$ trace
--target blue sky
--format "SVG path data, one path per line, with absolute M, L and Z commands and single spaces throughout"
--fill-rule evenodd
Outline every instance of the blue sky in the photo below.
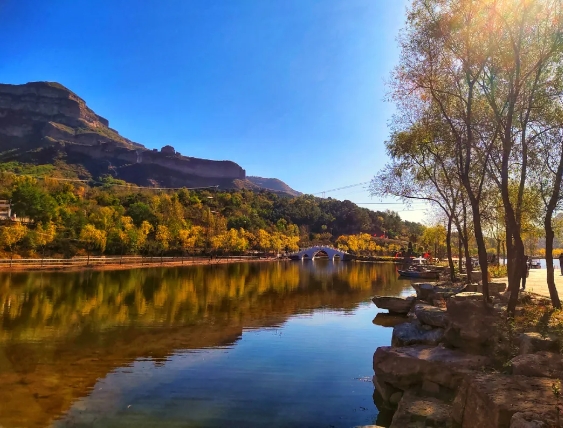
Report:
M 251 175 L 279 178 L 301 192 L 313 193 L 367 181 L 385 164 L 384 142 L 388 136 L 387 123 L 393 111 L 392 104 L 385 102 L 385 83 L 398 59 L 397 34 L 404 22 L 407 0 L 102 0 L 94 1 L 56 0 L 0 0 L 0 83 L 17 83 L 44 80 L 60 82 L 78 94 L 124 136 L 152 148 L 170 144 L 184 155 L 237 162 Z M 325 195 L 357 202 L 375 202 L 361 186 Z M 401 213 L 402 217 L 420 219 L 420 212 Z M 398 205 L 371 207 L 403 209 Z

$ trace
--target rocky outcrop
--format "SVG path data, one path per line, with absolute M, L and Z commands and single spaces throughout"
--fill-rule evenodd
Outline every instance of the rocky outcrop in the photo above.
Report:
M 151 150 L 122 136 L 114 129 L 109 127 L 109 122 L 90 109 L 82 98 L 60 84 L 52 82 L 32 82 L 21 85 L 0 84 L 0 150 L 6 152 L 11 149 L 9 157 L 3 156 L 2 161 L 16 160 L 24 163 L 36 158 L 37 150 L 50 149 L 52 158 L 67 157 L 70 163 L 82 164 L 94 177 L 108 173 L 137 184 L 146 185 L 152 182 L 157 185 L 192 186 L 218 185 L 222 187 L 245 187 L 268 188 L 293 195 L 299 194 L 279 180 L 255 178 L 256 184 L 246 180 L 246 171 L 232 161 L 216 161 L 183 156 L 167 144 L 160 150 Z M 158 170 L 166 170 L 171 179 L 166 180 L 166 173 L 158 178 Z M 46 153 L 43 163 L 51 163 Z M 151 177 L 153 168 L 157 176 Z M 36 154 L 27 156 L 27 152 Z
M 464 428 L 495 428 L 510 427 L 513 416 L 517 413 L 535 413 L 541 416 L 541 421 L 549 423 L 555 423 L 555 410 L 556 402 L 552 389 L 552 379 L 511 375 L 474 373 L 471 377 L 465 378 L 454 401 L 452 414 L 454 421 Z
M 472 355 L 440 346 L 427 346 L 419 345 L 399 348 L 381 347 L 376 350 L 373 359 L 373 368 L 379 382 L 385 384 L 402 391 L 421 386 L 424 381 L 434 382 L 441 389 L 445 388 L 451 391 L 455 391 L 462 381 L 464 374 L 469 370 L 479 370 L 490 364 L 490 359 L 484 356 Z
M 416 322 L 405 322 L 394 327 L 392 337 L 392 346 L 398 347 L 422 344 L 427 345 L 437 345 L 443 340 L 444 334 L 444 330 L 441 328 L 432 328 L 428 326 L 424 326 Z
M 399 314 L 407 314 L 411 309 L 415 301 L 415 296 L 403 297 L 374 296 L 372 299 L 373 303 L 380 309 L 387 309 L 390 313 Z
M 494 309 L 483 305 L 482 301 L 473 300 L 470 295 L 466 298 L 458 299 L 459 294 L 447 301 L 448 325 L 445 334 L 445 341 L 451 346 L 467 352 L 481 354 L 487 354 L 495 344 L 497 335 L 497 324 L 499 320 L 498 314 Z M 460 293 L 469 295 L 478 293 Z

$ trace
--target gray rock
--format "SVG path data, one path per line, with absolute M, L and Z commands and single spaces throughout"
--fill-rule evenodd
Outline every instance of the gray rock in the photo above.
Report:
M 436 328 L 428 330 L 424 329 L 419 323 L 413 322 L 407 322 L 405 323 L 396 325 L 393 330 L 392 339 L 391 341 L 392 345 L 397 347 L 423 344 L 428 345 L 436 345 L 441 342 L 444 336 L 444 330 L 441 328 Z
M 542 416 L 534 413 L 528 412 L 518 412 L 513 415 L 510 422 L 510 428 L 548 428 L 547 423 L 541 420 Z
M 536 353 L 519 355 L 511 360 L 513 374 L 534 377 L 546 377 L 556 379 L 563 378 L 563 356 L 557 353 L 543 351 Z
M 555 352 L 559 352 L 560 347 L 560 343 L 558 338 L 554 336 L 549 336 L 545 337 L 538 333 L 534 332 L 529 332 L 527 333 L 522 333 L 520 336 L 520 355 L 526 354 L 530 354 L 542 351 Z
M 436 287 L 436 283 L 429 282 L 427 283 L 413 283 L 412 286 L 415 290 L 417 294 L 417 299 L 422 300 L 429 301 L 431 300 L 429 300 L 434 293 Z
M 452 405 L 452 417 L 459 426 L 466 427 L 492 428 L 511 427 L 511 420 L 514 414 L 532 412 L 542 416 L 540 420 L 549 422 L 547 426 L 555 426 L 556 412 L 555 400 L 552 392 L 553 379 L 529 377 L 496 373 L 474 373 L 469 376 L 465 376 Z
M 431 346 L 417 345 L 402 348 L 380 347 L 376 350 L 373 359 L 373 368 L 379 381 L 403 391 L 420 386 L 425 381 L 430 381 L 450 390 L 455 390 L 460 384 L 468 370 L 480 370 L 492 363 L 488 357 L 467 354 L 441 346 Z
M 447 326 L 447 311 L 443 309 L 426 304 L 421 303 L 417 303 L 414 307 L 414 311 L 417 319 L 422 323 L 430 326 L 446 328 Z
M 478 292 L 462 292 L 453 296 L 452 299 L 453 299 L 457 301 L 468 300 L 483 300 L 483 294 Z
M 452 410 L 452 406 L 435 398 L 427 397 L 419 397 L 412 391 L 407 391 L 403 396 L 391 423 L 390 428 L 405 428 L 432 427 L 453 428 L 453 420 L 451 416 Z
M 415 301 L 415 296 L 403 297 L 377 296 L 372 298 L 373 303 L 379 308 L 383 309 L 387 309 L 391 313 L 402 314 L 406 314 L 409 312 Z

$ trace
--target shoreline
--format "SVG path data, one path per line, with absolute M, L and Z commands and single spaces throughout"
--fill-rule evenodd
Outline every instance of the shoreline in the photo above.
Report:
M 234 257 L 229 259 L 225 258 L 211 260 L 207 259 L 201 259 L 166 261 L 161 262 L 159 261 L 127 262 L 121 264 L 117 263 L 91 263 L 87 266 L 86 262 L 73 264 L 52 266 L 47 264 L 41 265 L 40 261 L 36 264 L 21 264 L 15 263 L 10 267 L 9 265 L 3 266 L 0 265 L 0 273 L 24 272 L 29 271 L 35 272 L 39 271 L 54 272 L 98 271 L 122 270 L 135 269 L 190 266 L 229 264 L 246 262 L 251 263 L 259 262 L 290 261 L 286 259 L 270 258 L 251 259 Z

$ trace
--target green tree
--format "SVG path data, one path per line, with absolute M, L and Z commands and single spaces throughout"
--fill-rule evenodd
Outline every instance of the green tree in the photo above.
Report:
M 55 217 L 56 213 L 57 204 L 54 198 L 39 187 L 35 180 L 23 180 L 16 185 L 12 193 L 12 210 L 21 218 L 28 218 L 34 222 L 49 222 Z

